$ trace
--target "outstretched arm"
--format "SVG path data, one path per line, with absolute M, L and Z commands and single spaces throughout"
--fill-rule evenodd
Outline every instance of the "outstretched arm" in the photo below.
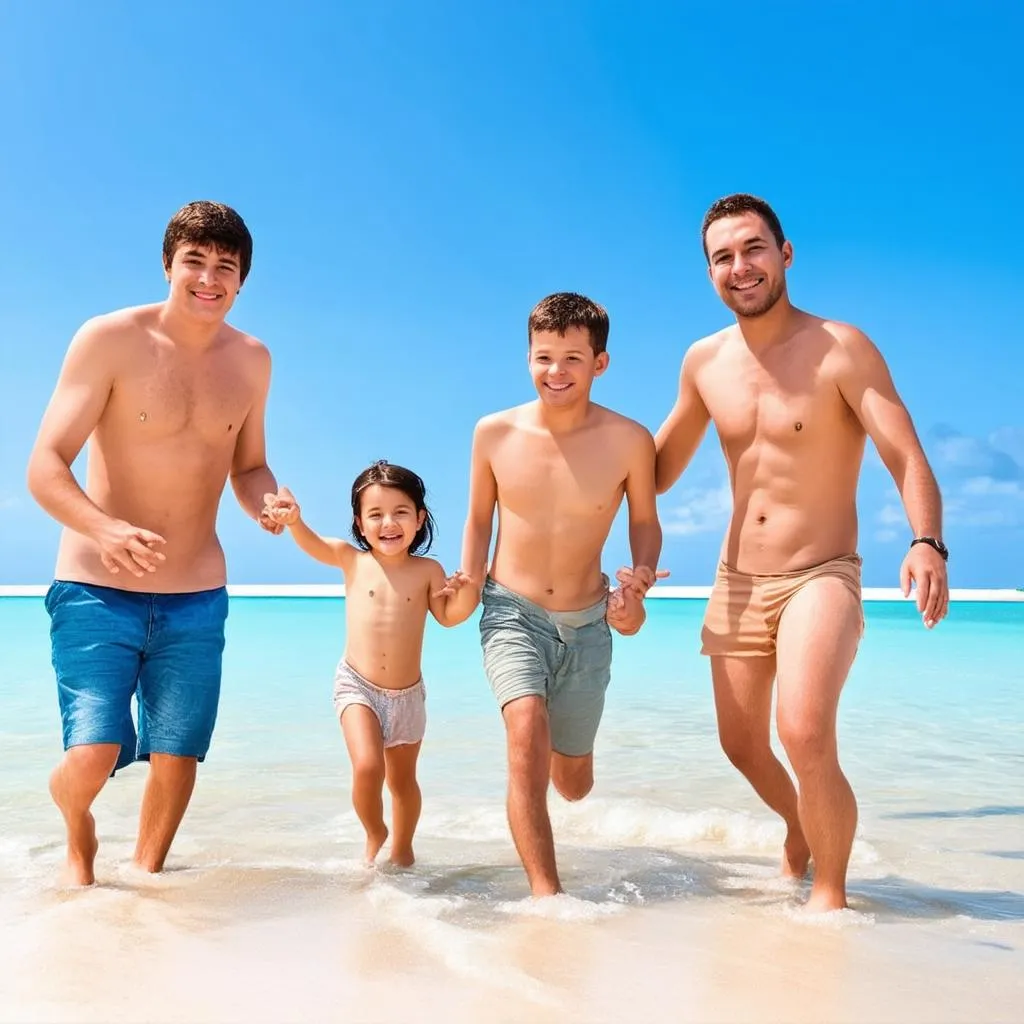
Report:
M 474 432 L 471 458 L 468 511 L 464 530 L 461 562 L 463 571 L 473 580 L 478 590 L 483 586 L 487 571 L 494 511 L 497 500 L 497 485 L 491 468 L 489 430 L 485 421 L 479 421 Z
M 264 495 L 265 504 L 261 506 L 261 515 L 281 529 L 287 527 L 300 549 L 317 561 L 340 568 L 344 572 L 348 571 L 357 550 L 342 539 L 322 537 L 308 526 L 302 519 L 299 505 L 287 487 L 281 487 L 279 491 Z
M 29 491 L 44 510 L 68 529 L 88 537 L 97 544 L 102 562 L 113 575 L 123 568 L 137 577 L 155 570 L 165 556 L 155 548 L 166 543 L 160 535 L 111 517 L 85 494 L 72 473 L 71 466 L 102 417 L 112 390 L 120 339 L 118 329 L 92 320 L 79 330 L 69 346 L 54 392 L 44 414 L 28 465 L 27 480 Z
M 241 508 L 269 532 L 279 535 L 284 528 L 265 514 L 264 494 L 277 491 L 276 479 L 267 465 L 265 435 L 265 414 L 271 374 L 271 358 L 268 350 L 261 345 L 256 355 L 258 362 L 255 398 L 238 434 L 231 469 L 231 485 Z
M 710 420 L 710 415 L 698 391 L 694 378 L 695 349 L 691 348 L 684 358 L 681 369 L 678 395 L 675 405 L 655 436 L 656 458 L 656 487 L 658 495 L 667 492 L 678 479 L 694 455 L 705 433 Z
M 897 486 L 914 536 L 942 539 L 942 504 L 940 491 L 908 411 L 898 394 L 885 361 L 875 345 L 861 331 L 844 326 L 836 331 L 844 352 L 838 383 L 842 395 L 872 441 Z M 948 582 L 945 562 L 935 549 L 925 544 L 912 546 L 901 568 L 901 584 L 904 594 L 909 594 L 911 582 L 917 586 L 918 606 L 926 625 L 931 628 L 948 612 Z

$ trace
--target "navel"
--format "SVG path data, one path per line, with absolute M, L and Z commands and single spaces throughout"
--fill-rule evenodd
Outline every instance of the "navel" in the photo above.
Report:
M 233 425 L 234 424 L 229 424 L 227 428 L 227 432 L 231 432 Z
M 802 430 L 802 422 L 796 422 L 795 425 L 795 430 L 798 432 Z
M 757 517 L 758 524 L 764 524 L 767 519 L 766 515 L 762 514 Z
M 553 595 L 553 588 L 546 588 L 545 592 L 549 595 Z
M 140 411 L 138 418 L 140 422 L 146 422 L 148 417 L 146 411 Z
M 374 590 L 371 589 L 368 591 L 369 597 L 373 598 L 374 596 Z

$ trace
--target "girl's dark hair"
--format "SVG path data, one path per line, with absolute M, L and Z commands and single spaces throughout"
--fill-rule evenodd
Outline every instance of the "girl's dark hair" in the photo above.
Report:
M 432 545 L 436 529 L 432 515 L 425 503 L 425 485 L 421 477 L 409 469 L 389 463 L 385 460 L 379 460 L 358 475 L 352 486 L 351 497 L 353 517 L 352 535 L 358 547 L 365 551 L 370 551 L 370 545 L 359 529 L 358 520 L 361 513 L 361 500 L 363 492 L 369 487 L 375 484 L 398 490 L 408 497 L 417 512 L 425 512 L 424 522 L 417 532 L 409 549 L 410 555 L 428 551 Z

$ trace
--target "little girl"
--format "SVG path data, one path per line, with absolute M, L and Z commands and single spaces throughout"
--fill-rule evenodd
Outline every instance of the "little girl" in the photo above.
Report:
M 437 560 L 417 556 L 433 542 L 434 522 L 426 506 L 423 480 L 410 470 L 380 460 L 361 473 L 353 483 L 351 495 L 355 546 L 338 539 L 320 537 L 302 521 L 299 506 L 287 488 L 265 498 L 267 516 L 288 527 L 298 546 L 316 560 L 341 568 L 345 580 L 346 646 L 334 680 L 334 702 L 353 767 L 353 806 L 367 834 L 366 859 L 373 862 L 390 833 L 384 823 L 382 793 L 385 780 L 393 799 L 393 832 L 390 861 L 406 868 L 414 863 L 412 840 L 422 805 L 416 774 L 416 764 L 426 725 L 425 694 L 420 665 L 427 610 L 444 626 L 455 626 L 471 616 L 478 599 L 478 589 L 462 571 L 448 577 Z

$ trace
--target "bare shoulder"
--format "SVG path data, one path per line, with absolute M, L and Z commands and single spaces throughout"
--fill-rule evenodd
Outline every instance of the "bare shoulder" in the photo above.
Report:
M 823 318 L 814 318 L 817 328 L 830 339 L 829 352 L 837 372 L 848 372 L 859 366 L 872 365 L 884 361 L 878 348 L 864 331 L 852 324 Z
M 720 353 L 736 335 L 736 327 L 730 326 L 699 339 L 691 344 L 684 355 L 683 362 L 685 368 L 698 369 Z
M 501 438 L 517 428 L 521 424 L 523 415 L 528 406 L 523 405 L 491 413 L 482 417 L 477 421 L 474 431 L 474 439 L 488 443 Z
M 602 432 L 620 441 L 631 448 L 639 450 L 649 449 L 654 452 L 654 439 L 649 429 L 637 421 L 603 406 L 593 404 L 592 409 L 596 415 L 595 424 Z
M 423 579 L 426 584 L 446 577 L 442 564 L 436 559 L 431 557 L 419 555 L 410 556 L 415 570 Z
M 265 389 L 269 384 L 271 369 L 271 356 L 269 348 L 258 338 L 225 324 L 221 338 L 221 351 L 225 353 L 233 366 L 258 389 Z
M 92 317 L 83 323 L 76 332 L 69 347 L 69 355 L 89 360 L 94 369 L 100 365 L 112 371 L 123 364 L 123 360 L 148 342 L 156 323 L 160 306 L 152 305 L 125 308 Z

